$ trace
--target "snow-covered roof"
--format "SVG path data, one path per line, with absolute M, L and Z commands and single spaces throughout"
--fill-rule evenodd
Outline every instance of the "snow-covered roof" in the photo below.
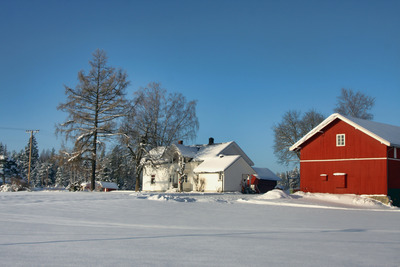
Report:
M 154 148 L 149 151 L 149 154 L 152 158 L 156 158 L 157 159 L 162 157 L 166 149 L 166 147 L 162 146 Z
M 255 164 L 251 160 L 243 151 L 234 141 L 230 141 L 230 142 L 210 144 L 200 145 L 186 146 L 182 144 L 174 144 L 174 145 L 181 155 L 187 158 L 191 158 L 195 161 L 203 161 L 207 159 L 216 157 L 221 154 L 229 155 L 233 155 L 232 152 L 233 150 L 235 154 L 239 155 L 251 166 Z
M 222 143 L 207 145 L 200 145 L 186 146 L 182 144 L 175 144 L 176 147 L 181 155 L 185 157 L 194 159 L 195 160 L 203 160 L 207 158 L 214 157 L 222 153 L 223 150 L 227 147 L 233 143 L 234 142 L 225 142 L 227 143 Z
M 345 122 L 375 139 L 379 141 L 387 146 L 393 146 L 400 147 L 400 127 L 382 123 L 345 116 L 337 113 L 334 113 L 327 118 L 316 127 L 313 129 L 297 142 L 292 146 L 290 148 L 291 151 L 299 149 L 301 145 L 336 119 L 339 119 Z
M 100 182 L 96 182 L 103 188 L 112 189 L 118 189 L 118 185 L 117 184 L 113 182 L 109 182 L 99 181 Z
M 96 186 L 99 186 L 103 188 L 112 189 L 118 189 L 118 185 L 116 183 L 112 182 L 97 181 L 95 182 Z M 91 184 L 91 182 L 82 182 L 81 185 L 83 187 L 89 187 Z
M 267 168 L 263 168 L 253 167 L 253 169 L 256 173 L 257 174 L 253 175 L 262 180 L 267 180 L 278 181 L 282 180 L 279 177 L 270 170 Z
M 199 149 L 199 147 L 197 146 L 188 146 L 181 144 L 174 144 L 177 149 L 182 156 L 184 157 L 191 158 L 195 158 L 197 153 L 198 153 Z
M 217 156 L 223 152 L 227 147 L 234 143 L 233 141 L 224 143 L 209 145 L 205 145 L 200 148 L 195 158 L 199 160 L 205 160 L 205 159 Z
M 230 156 L 222 156 L 210 158 L 207 159 L 194 169 L 193 172 L 198 173 L 209 173 L 222 172 L 229 168 L 232 164 L 236 162 L 240 157 L 239 155 L 234 155 Z

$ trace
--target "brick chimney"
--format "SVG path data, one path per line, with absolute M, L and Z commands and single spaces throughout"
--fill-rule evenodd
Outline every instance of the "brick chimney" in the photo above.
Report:
M 178 143 L 178 144 L 183 145 L 183 140 L 179 140 Z
M 207 144 L 212 145 L 214 144 L 214 138 L 212 137 L 209 138 L 209 143 Z

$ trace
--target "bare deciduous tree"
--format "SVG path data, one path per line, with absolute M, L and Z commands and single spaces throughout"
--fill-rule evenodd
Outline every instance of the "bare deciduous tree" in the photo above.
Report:
M 359 91 L 355 93 L 352 89 L 347 89 L 341 88 L 341 94 L 338 98 L 338 102 L 334 111 L 343 115 L 348 115 L 353 117 L 358 118 L 369 120 L 373 120 L 373 114 L 369 113 L 369 110 L 371 110 L 375 103 L 375 98 L 368 96 L 363 93 L 359 92 Z
M 125 90 L 129 83 L 127 80 L 127 74 L 120 69 L 116 69 L 107 65 L 107 57 L 105 51 L 97 49 L 93 54 L 93 59 L 89 62 L 91 69 L 87 75 L 83 70 L 78 73 L 79 82 L 75 89 L 65 86 L 65 93 L 67 96 L 67 102 L 59 104 L 58 109 L 68 113 L 68 120 L 64 123 L 57 125 L 57 133 L 63 133 L 66 139 L 74 140 L 74 149 L 73 153 L 69 155 L 70 160 L 80 157 L 84 159 L 88 159 L 92 162 L 91 185 L 91 190 L 95 189 L 95 180 L 97 153 L 98 146 L 101 145 L 104 139 L 115 134 L 117 127 L 116 120 L 125 115 L 127 101 L 125 99 Z
M 125 118 L 121 132 L 125 133 L 121 140 L 128 148 L 135 164 L 135 190 L 138 191 L 140 187 L 140 179 L 143 169 L 145 160 L 152 160 L 152 155 L 148 152 L 157 147 L 166 147 L 179 140 L 190 140 L 195 138 L 199 125 L 196 113 L 196 101 L 191 101 L 187 102 L 186 98 L 180 93 L 169 93 L 164 89 L 161 88 L 159 83 L 150 83 L 147 87 L 139 89 L 135 94 L 130 114 Z
M 300 159 L 300 155 L 298 151 L 294 152 L 288 149 L 306 134 L 318 125 L 318 124 L 324 120 L 324 116 L 314 110 L 307 111 L 302 117 L 299 111 L 290 110 L 284 114 L 281 122 L 273 127 L 274 135 L 274 153 L 277 157 L 280 164 L 288 165 L 292 161 Z

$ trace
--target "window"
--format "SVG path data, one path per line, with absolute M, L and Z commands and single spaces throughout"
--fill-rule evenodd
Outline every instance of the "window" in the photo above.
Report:
M 151 175 L 151 184 L 155 184 L 155 175 Z
M 345 146 L 345 134 L 337 134 L 336 137 L 336 146 Z

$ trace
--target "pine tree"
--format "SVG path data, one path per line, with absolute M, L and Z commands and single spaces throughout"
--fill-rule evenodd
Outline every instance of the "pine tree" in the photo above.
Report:
M 24 178 L 28 178 L 29 164 L 29 160 L 30 154 L 31 152 L 31 169 L 30 171 L 32 172 L 37 164 L 39 159 L 39 152 L 37 143 L 36 139 L 34 135 L 32 135 L 32 147 L 30 144 L 30 139 L 28 142 L 27 146 L 26 146 L 24 151 L 21 155 L 20 157 L 20 161 L 22 172 Z
M 37 188 L 42 186 L 42 182 L 39 170 L 38 162 L 32 169 L 31 172 L 30 182 L 33 187 Z
M 2 155 L 6 157 L 8 157 L 8 155 L 7 146 L 2 144 L 0 141 L 0 155 Z
M 66 169 L 62 166 L 59 166 L 57 169 L 55 177 L 55 186 L 58 187 L 65 187 L 68 185 L 69 181 L 69 176 L 65 170 Z

